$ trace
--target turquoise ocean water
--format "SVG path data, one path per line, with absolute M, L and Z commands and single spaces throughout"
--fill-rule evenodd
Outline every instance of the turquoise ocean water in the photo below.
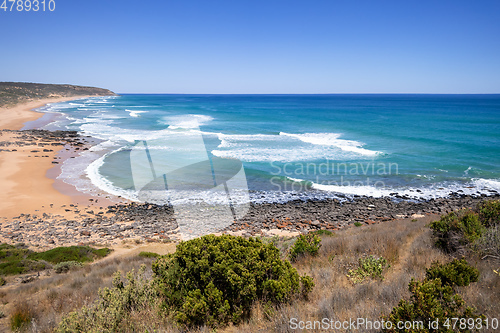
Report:
M 190 154 L 189 142 L 193 136 L 201 136 L 208 156 L 240 160 L 243 164 L 252 200 L 256 202 L 360 195 L 377 196 L 406 195 L 416 198 L 444 197 L 453 192 L 472 194 L 500 192 L 500 95 L 124 95 L 115 97 L 97 97 L 49 105 L 40 109 L 51 122 L 42 128 L 75 130 L 98 139 L 99 144 L 63 165 L 59 178 L 85 192 L 102 191 L 137 200 L 130 165 L 130 148 L 137 140 L 154 141 L 166 136 L 170 145 L 157 149 L 166 151 L 174 149 L 184 157 Z

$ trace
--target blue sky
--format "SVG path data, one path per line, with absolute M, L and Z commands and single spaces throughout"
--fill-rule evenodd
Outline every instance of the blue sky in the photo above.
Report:
M 242 0 L 220 1 L 164 0 L 158 1 L 56 0 L 55 12 L 0 12 L 0 81 L 22 81 L 52 83 L 67 83 L 104 87 L 120 93 L 414 93 L 500 93 L 500 0 L 465 1 L 415 0 L 321 1 Z

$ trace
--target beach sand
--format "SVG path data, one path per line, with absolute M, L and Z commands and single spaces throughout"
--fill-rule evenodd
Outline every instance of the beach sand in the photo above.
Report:
M 72 204 L 76 199 L 85 200 L 85 196 L 79 195 L 71 196 L 62 193 L 54 188 L 55 180 L 47 177 L 47 171 L 57 165 L 52 163 L 57 154 L 65 146 L 58 146 L 50 147 L 51 152 L 44 152 L 36 143 L 31 141 L 29 145 L 21 146 L 15 144 L 4 147 L 0 153 L 0 217 L 12 218 L 22 213 L 26 214 L 41 213 L 45 211 L 56 213 L 63 210 L 62 206 Z M 47 104 L 83 98 L 88 96 L 78 96 L 36 100 L 20 104 L 10 108 L 0 108 L 0 130 L 20 130 L 26 122 L 40 118 L 43 114 L 31 110 Z M 15 132 L 1 132 L 0 141 L 12 143 L 19 140 L 19 134 Z M 34 154 L 33 150 L 40 150 Z

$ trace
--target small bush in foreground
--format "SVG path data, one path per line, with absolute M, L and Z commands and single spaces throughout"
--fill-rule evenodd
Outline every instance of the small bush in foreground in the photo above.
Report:
M 478 214 L 470 210 L 463 209 L 463 210 L 456 212 L 452 212 L 443 216 L 438 220 L 431 223 L 430 226 L 436 239 L 436 245 L 441 248 L 449 252 L 455 252 L 462 249 L 469 244 L 480 238 L 485 229 L 480 220 Z
M 136 275 L 133 271 L 126 273 L 126 280 L 125 284 L 119 272 L 114 273 L 113 288 L 104 288 L 99 290 L 99 297 L 96 302 L 89 306 L 85 306 L 78 311 L 72 312 L 62 319 L 56 331 L 62 333 L 78 333 L 97 332 L 101 333 L 122 332 L 148 331 L 131 319 L 131 315 L 135 314 L 141 318 L 141 312 L 149 312 L 153 308 L 157 298 L 157 295 L 152 286 L 150 281 L 145 278 L 145 271 L 146 267 L 144 264 Z
M 491 200 L 487 201 L 484 201 L 478 204 L 476 208 L 479 214 L 479 217 L 484 226 L 489 227 L 500 224 L 500 200 Z
M 469 265 L 465 259 L 465 258 L 459 259 L 461 260 L 455 259 L 450 263 L 443 265 L 438 262 L 434 262 L 431 267 L 426 270 L 426 279 L 431 280 L 439 278 L 444 285 L 459 286 L 466 286 L 473 282 L 477 282 L 479 277 L 479 271 L 475 268 Z
M 411 332 L 455 332 L 452 328 L 445 326 L 446 320 L 450 318 L 469 319 L 486 318 L 476 313 L 474 308 L 465 306 L 465 302 L 459 294 L 454 293 L 454 286 L 466 286 L 471 282 L 477 281 L 478 276 L 476 269 L 470 266 L 463 260 L 455 260 L 449 264 L 441 265 L 435 262 L 427 271 L 427 277 L 422 281 L 417 281 L 412 279 L 409 285 L 409 291 L 412 293 L 410 301 L 405 300 L 401 300 L 388 316 L 382 318 L 393 323 L 402 322 L 422 322 L 423 326 Z M 395 324 L 392 328 L 383 330 L 386 332 L 407 332 L 404 329 L 398 330 Z M 431 329 L 430 322 L 438 320 L 439 324 L 439 329 Z
M 158 258 L 153 264 L 156 284 L 164 301 L 163 307 L 176 322 L 186 327 L 201 326 L 219 327 L 232 323 L 238 324 L 242 319 L 249 317 L 252 304 L 258 300 L 275 304 L 286 302 L 298 295 L 306 296 L 312 290 L 313 284 L 311 277 L 301 277 L 288 261 L 281 260 L 279 250 L 272 244 L 264 244 L 260 239 L 238 237 L 227 235 L 218 236 L 208 235 L 203 237 L 179 243 L 176 253 Z
M 387 260 L 381 257 L 377 258 L 371 255 L 367 257 L 359 259 L 359 266 L 357 269 L 349 271 L 348 276 L 354 283 L 358 283 L 363 282 L 366 278 L 370 277 L 374 279 L 383 279 L 383 270 L 391 266 L 387 262 Z
M 321 238 L 314 234 L 309 233 L 305 235 L 300 235 L 295 242 L 290 250 L 290 260 L 295 261 L 301 256 L 308 254 L 314 256 L 318 254 L 319 249 L 321 246 Z
M 55 273 L 59 274 L 64 273 L 66 273 L 72 269 L 79 268 L 83 266 L 82 263 L 75 261 L 68 261 L 66 262 L 61 262 L 55 265 L 54 266 Z

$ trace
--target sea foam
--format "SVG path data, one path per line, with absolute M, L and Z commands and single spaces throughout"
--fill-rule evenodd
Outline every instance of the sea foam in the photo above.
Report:
M 168 128 L 171 129 L 196 129 L 200 126 L 204 125 L 213 120 L 214 118 L 210 116 L 195 114 L 188 114 L 186 115 L 179 115 L 163 117 L 159 122 L 164 125 L 169 125 Z
M 358 154 L 366 156 L 375 156 L 383 152 L 370 150 L 362 148 L 364 144 L 358 141 L 341 139 L 340 138 L 342 134 L 338 133 L 314 133 L 296 134 L 292 134 L 281 132 L 280 131 L 280 135 L 292 137 L 304 142 L 314 144 L 314 145 L 331 146 L 336 147 L 344 151 L 352 152 Z
M 236 135 L 230 135 L 219 133 L 218 137 L 221 142 L 219 146 L 211 152 L 216 156 L 226 158 L 233 158 L 248 162 L 285 162 L 315 160 L 323 159 L 336 160 L 345 160 L 373 158 L 382 153 L 376 151 L 372 151 L 360 147 L 364 144 L 357 141 L 338 139 L 342 134 L 332 133 L 324 133 L 290 134 L 282 132 L 278 135 L 260 134 Z

